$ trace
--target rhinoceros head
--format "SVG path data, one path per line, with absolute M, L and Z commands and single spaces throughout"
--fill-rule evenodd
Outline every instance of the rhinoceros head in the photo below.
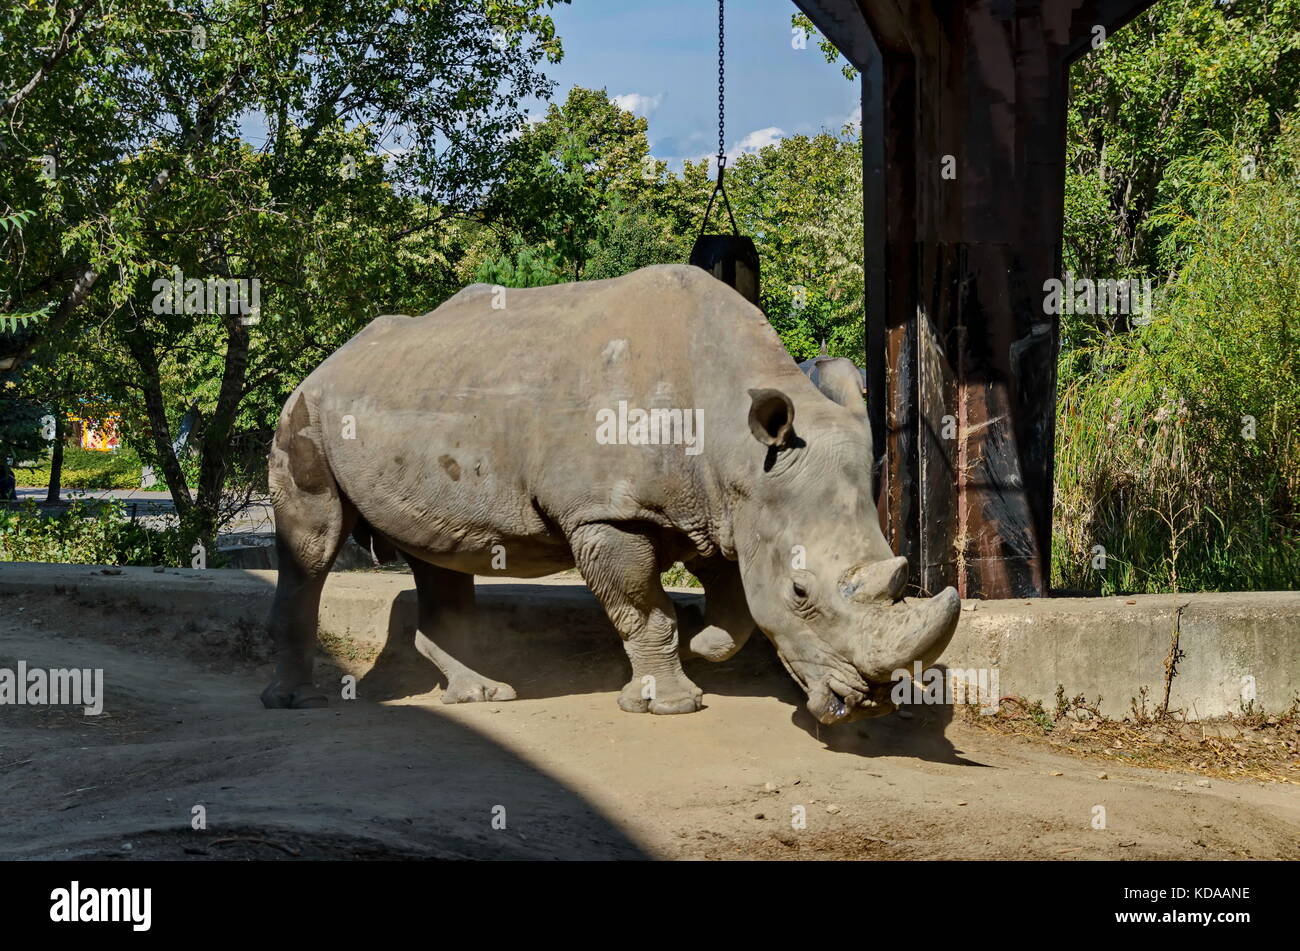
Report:
M 749 422 L 761 468 L 736 514 L 737 553 L 747 601 L 757 626 L 771 639 L 788 671 L 808 694 L 807 708 L 823 724 L 889 713 L 893 672 L 935 662 L 952 637 L 961 608 L 957 593 L 950 587 L 928 600 L 902 600 L 908 576 L 907 559 L 893 555 L 880 529 L 870 481 L 871 440 L 857 372 L 847 360 L 847 367 L 845 375 L 824 367 L 820 379 L 813 377 L 820 394 L 806 386 L 789 388 L 799 396 L 797 420 L 795 399 L 779 389 L 752 389 Z

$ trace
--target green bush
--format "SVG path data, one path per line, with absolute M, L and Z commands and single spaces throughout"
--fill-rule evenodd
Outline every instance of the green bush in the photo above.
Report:
M 0 561 L 27 561 L 80 564 L 189 566 L 189 554 L 178 529 L 151 527 L 127 518 L 123 504 L 115 500 L 90 503 L 75 501 L 56 514 L 45 516 L 33 500 L 27 500 L 22 505 L 0 510 Z

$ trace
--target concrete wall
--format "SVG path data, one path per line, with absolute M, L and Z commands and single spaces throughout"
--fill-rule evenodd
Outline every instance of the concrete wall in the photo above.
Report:
M 953 667 L 995 667 L 1000 670 L 1001 693 L 1051 701 L 1058 683 L 1072 696 L 1083 693 L 1091 700 L 1102 697 L 1101 709 L 1112 716 L 1125 713 L 1143 685 L 1157 704 L 1163 695 L 1166 661 L 1176 634 L 1181 655 L 1171 686 L 1170 709 L 1186 708 L 1189 717 L 1207 717 L 1240 711 L 1246 678 L 1253 678 L 1256 706 L 1274 712 L 1288 707 L 1300 694 L 1300 592 L 1257 592 L 972 602 L 965 604 L 958 632 L 942 661 Z
M 1000 693 L 1051 702 L 1059 683 L 1069 695 L 1101 696 L 1104 712 L 1122 715 L 1144 685 L 1153 704 L 1162 697 L 1166 659 L 1176 634 L 1181 657 L 1171 688 L 1171 709 L 1185 708 L 1189 716 L 1204 717 L 1240 711 L 1245 678 L 1253 678 L 1257 706 L 1272 712 L 1286 708 L 1300 695 L 1300 592 L 1272 592 L 966 602 L 957 634 L 942 662 L 950 667 L 995 669 Z M 0 563 L 0 594 L 41 593 L 69 600 L 69 610 L 133 610 L 215 623 L 264 625 L 274 591 L 274 571 L 192 570 Z M 606 666 L 624 663 L 616 635 L 586 587 L 572 578 L 520 582 L 479 579 L 478 598 L 486 617 L 472 650 L 476 656 L 492 655 L 497 667 L 526 667 L 533 653 L 579 658 Z M 415 625 L 415 600 L 410 575 L 378 572 L 332 573 L 322 599 L 321 628 L 331 648 L 338 651 L 341 637 L 355 656 L 373 657 L 397 643 L 408 644 Z M 697 621 L 698 591 L 674 590 L 686 634 Z M 761 644 L 741 653 L 764 663 Z M 0 638 L 4 631 L 4 603 L 0 599 Z M 458 645 L 443 644 L 454 655 Z

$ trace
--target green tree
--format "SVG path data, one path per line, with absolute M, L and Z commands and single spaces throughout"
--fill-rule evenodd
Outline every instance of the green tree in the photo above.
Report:
M 547 243 L 571 280 L 582 279 L 588 261 L 614 220 L 607 212 L 632 203 L 651 190 L 665 172 L 665 165 L 650 157 L 646 134 L 647 122 L 614 104 L 604 89 L 588 89 L 574 86 L 562 104 L 551 103 L 544 118 L 523 128 L 511 151 L 504 181 L 494 192 L 485 207 L 488 217 L 503 224 L 528 245 Z
M 1241 147 L 1236 174 L 1248 174 L 1280 132 L 1281 118 L 1300 104 L 1300 6 L 1293 0 L 1161 0 L 1082 59 L 1072 69 L 1067 141 L 1065 265 L 1077 274 L 1098 278 L 1146 277 L 1166 281 L 1182 266 L 1183 250 L 1164 243 L 1167 228 L 1153 217 L 1158 207 L 1176 199 L 1188 183 L 1169 171 L 1177 159 L 1201 153 L 1208 135 L 1235 141 Z M 1114 329 L 1112 319 L 1086 320 L 1066 320 L 1065 347 L 1086 340 L 1089 333 Z
M 793 29 L 803 34 L 805 40 L 816 36 L 818 48 L 823 54 L 828 63 L 838 63 L 841 68 L 841 72 L 846 79 L 853 80 L 857 78 L 857 70 L 842 57 L 837 47 L 821 34 L 807 15 L 802 13 L 792 14 L 791 23 Z
M 683 262 L 690 250 L 683 247 L 683 240 L 668 233 L 667 222 L 647 204 L 625 207 L 620 203 L 603 211 L 599 229 L 602 236 L 586 267 L 585 278 L 591 280 L 613 278 L 650 265 Z
M 863 266 L 862 161 L 860 133 L 850 128 L 837 135 L 789 136 L 752 154 L 740 155 L 727 172 L 727 181 L 740 231 L 753 236 L 760 255 L 762 306 L 792 355 L 800 360 L 817 355 L 824 340 L 831 355 L 848 357 L 861 365 L 865 356 L 865 303 Z
M 12 7 L 2 16 L 5 40 L 3 146 L 14 160 L 0 165 L 0 214 L 32 207 L 21 268 L 6 259 L 0 279 L 17 311 L 53 305 L 42 332 L 50 346 L 86 346 L 117 364 L 106 385 L 122 402 L 132 434 L 162 469 L 183 519 L 198 537 L 211 539 L 220 517 L 223 488 L 231 472 L 261 456 L 276 401 L 320 358 L 376 314 L 413 303 L 425 310 L 442 295 L 464 229 L 456 223 L 495 178 L 520 117 L 520 100 L 550 90 L 537 64 L 561 53 L 545 1 L 320 0 L 283 9 L 248 0 L 141 1 L 105 3 Z M 152 283 L 177 273 L 187 278 L 259 280 L 263 304 L 258 324 L 237 313 L 160 312 Z M 192 402 L 199 403 L 198 466 L 192 483 L 171 447 L 178 418 Z M 241 117 L 264 116 L 267 140 L 256 145 L 239 140 Z
M 32 398 L 22 386 L 23 375 L 16 363 L 16 357 L 26 349 L 30 341 L 39 331 L 34 324 L 47 314 L 49 307 L 32 310 L 17 310 L 13 304 L 13 295 L 7 287 L 0 287 L 0 501 L 11 498 L 15 480 L 11 465 L 30 459 L 41 451 L 45 443 L 40 422 L 45 413 L 40 401 Z M 9 262 L 20 261 L 23 254 L 22 226 L 33 217 L 31 211 L 16 211 L 0 217 L 0 253 Z

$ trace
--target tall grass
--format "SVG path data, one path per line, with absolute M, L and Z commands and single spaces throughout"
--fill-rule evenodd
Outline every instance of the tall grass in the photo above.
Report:
M 1300 133 L 1292 127 L 1250 181 L 1242 177 L 1241 151 L 1222 141 L 1170 170 L 1182 181 L 1181 198 L 1164 209 L 1159 221 L 1171 225 L 1166 252 L 1183 264 L 1157 297 L 1151 323 L 1101 337 L 1063 357 L 1057 429 L 1054 586 L 1106 593 L 1294 588 L 1300 580 L 1300 363 L 1297 353 L 1300 294 Z

